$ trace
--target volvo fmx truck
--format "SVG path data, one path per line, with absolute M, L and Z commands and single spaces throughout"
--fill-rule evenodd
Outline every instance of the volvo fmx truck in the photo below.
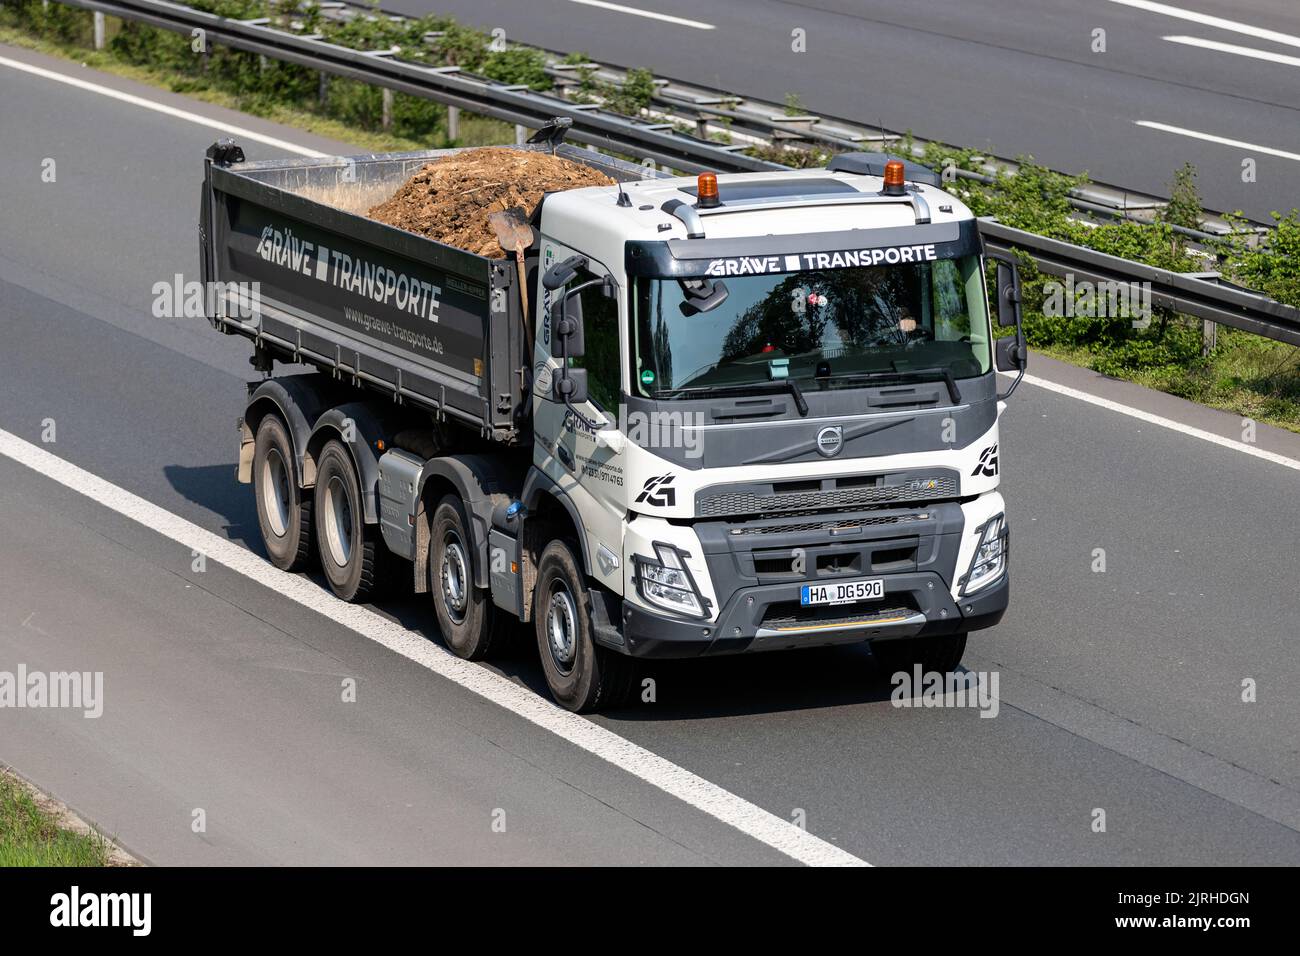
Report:
M 825 169 L 671 177 L 564 142 L 562 121 L 517 148 L 548 151 L 605 172 L 616 184 L 548 193 L 532 214 L 524 260 L 480 256 L 367 218 L 362 212 L 447 151 L 247 162 L 237 144 L 224 140 L 207 150 L 200 225 L 203 280 L 219 293 L 208 317 L 217 330 L 251 339 L 255 370 L 240 428 L 238 480 L 252 484 L 267 556 L 282 570 L 319 569 L 338 598 L 359 602 L 398 582 L 430 597 L 442 641 L 460 658 L 485 659 L 511 630 L 532 629 L 553 699 L 575 712 L 610 706 L 630 689 L 639 659 L 700 657 L 865 642 L 888 667 L 946 671 L 958 666 L 969 632 L 997 624 L 1008 605 L 1008 517 L 1000 490 L 998 369 L 1023 374 L 1026 357 L 1014 264 L 998 262 L 991 306 L 978 222 L 929 169 L 880 154 L 842 154 Z

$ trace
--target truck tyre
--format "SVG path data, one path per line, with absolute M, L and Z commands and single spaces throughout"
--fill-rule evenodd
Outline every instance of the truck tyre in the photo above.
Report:
M 902 671 L 910 672 L 919 664 L 923 672 L 947 673 L 956 669 L 960 664 L 967 641 L 967 634 L 956 634 L 878 641 L 873 644 L 872 650 L 882 668 L 890 674 Z
M 634 676 L 632 661 L 625 656 L 596 645 L 593 638 L 589 602 L 584 578 L 571 546 L 557 539 L 546 546 L 539 561 L 533 612 L 540 657 L 551 694 L 559 705 L 573 712 L 593 711 L 615 705 L 627 696 Z
M 493 605 L 488 592 L 475 587 L 473 559 L 475 552 L 463 506 L 458 496 L 449 493 L 439 501 L 434 511 L 430 533 L 428 562 L 429 586 L 440 631 L 447 646 L 457 656 L 467 660 L 482 660 L 501 642 L 505 616 Z
M 312 553 L 312 498 L 297 485 L 294 455 L 286 427 L 278 416 L 269 413 L 261 421 L 256 432 L 252 473 L 257 517 L 265 548 L 272 565 L 286 571 L 299 571 L 308 566 Z
M 349 451 L 338 440 L 330 440 L 324 446 L 318 459 L 314 507 L 314 522 L 321 565 L 331 590 L 341 599 L 352 602 L 363 602 L 375 591 L 378 581 L 382 547 L 376 526 L 365 524 L 359 479 Z

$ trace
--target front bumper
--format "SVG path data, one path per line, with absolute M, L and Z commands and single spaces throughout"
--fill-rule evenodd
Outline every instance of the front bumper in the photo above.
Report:
M 885 592 L 883 600 L 803 613 L 785 611 L 798 603 L 802 582 L 764 585 L 737 590 L 721 611 L 716 622 L 695 622 L 657 614 L 625 602 L 621 610 L 622 651 L 638 658 L 677 658 L 853 643 L 865 641 L 967 632 L 994 626 L 1001 620 L 1009 600 L 1009 571 L 995 584 L 957 604 L 941 576 L 931 571 L 884 576 Z

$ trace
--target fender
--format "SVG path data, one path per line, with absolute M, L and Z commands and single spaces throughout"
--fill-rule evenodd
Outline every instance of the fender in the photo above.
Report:
M 474 562 L 474 586 L 486 589 L 490 584 L 490 569 L 488 547 L 493 512 L 498 505 L 512 499 L 519 482 L 509 474 L 510 470 L 501 459 L 483 455 L 465 454 L 434 457 L 426 461 L 420 475 L 417 497 L 416 538 L 413 546 L 414 578 L 417 593 L 427 592 L 428 545 L 434 502 L 427 499 L 425 490 L 432 479 L 450 484 L 465 505 L 470 526 L 467 530 L 471 537 L 476 558 Z
M 565 509 L 578 533 L 583 569 L 587 575 L 592 576 L 592 565 L 588 549 L 587 532 L 577 507 L 570 497 L 555 481 L 534 465 L 530 468 L 521 495 L 521 500 L 530 512 L 534 510 L 538 501 L 542 495 L 549 495 L 558 501 Z
M 331 439 L 338 439 L 349 449 L 359 478 L 365 524 L 376 524 L 379 520 L 378 491 L 379 473 L 378 458 L 381 453 L 377 446 L 388 442 L 390 427 L 364 402 L 353 402 L 326 409 L 315 422 L 303 456 L 302 487 L 314 487 L 316 475 L 316 462 L 325 443 Z
M 318 373 L 306 373 L 249 383 L 249 397 L 243 417 L 238 424 L 241 432 L 237 477 L 241 483 L 250 483 L 256 432 L 262 419 L 269 413 L 276 413 L 287 425 L 293 452 L 295 475 L 299 486 L 303 486 L 304 470 L 304 457 L 312 431 L 312 424 L 331 403 L 332 388 L 329 380 Z

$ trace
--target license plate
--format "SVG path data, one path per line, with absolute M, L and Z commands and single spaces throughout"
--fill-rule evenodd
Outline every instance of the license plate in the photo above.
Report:
M 880 599 L 884 596 L 884 579 L 860 579 L 851 581 L 832 583 L 803 585 L 801 589 L 801 605 L 806 606 L 829 605 L 840 605 Z

